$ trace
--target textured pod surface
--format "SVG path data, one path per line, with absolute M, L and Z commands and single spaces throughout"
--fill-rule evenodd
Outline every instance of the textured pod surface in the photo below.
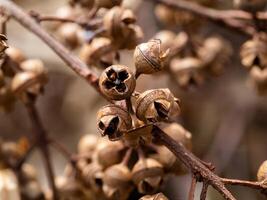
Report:
M 102 136 L 108 135 L 109 139 L 112 140 L 116 140 L 120 138 L 123 134 L 125 132 L 131 128 L 132 126 L 132 121 L 130 116 L 128 112 L 119 106 L 111 104 L 103 107 L 98 111 L 97 116 L 97 120 L 98 128 Z
M 156 193 L 158 194 L 150 195 L 146 195 L 140 198 L 139 200 L 168 200 L 168 198 L 162 193 Z
M 142 74 L 151 74 L 162 70 L 164 66 L 163 63 L 166 58 L 168 54 L 168 51 L 163 51 L 161 47 L 161 41 L 157 39 L 153 39 L 145 43 L 143 43 L 137 46 L 134 52 L 134 61 L 136 69 L 136 73 L 137 75 Z
M 260 33 L 262 34 L 255 35 L 252 40 L 249 40 L 242 45 L 240 52 L 241 61 L 243 65 L 247 68 L 250 68 L 254 66 L 254 65 L 264 68 L 267 66 L 267 35 L 264 33 Z
M 155 159 L 149 158 L 145 158 L 147 159 L 139 159 L 139 160 L 134 166 L 132 170 L 132 177 L 134 182 L 137 186 L 140 193 L 152 193 L 156 191 L 161 184 L 162 182 L 162 177 L 164 173 L 162 165 L 157 161 Z
M 104 70 L 101 75 L 99 79 L 99 86 L 102 93 L 108 98 L 112 100 L 121 100 L 130 97 L 134 90 L 136 85 L 136 81 L 134 76 L 130 69 L 126 66 L 122 65 L 112 65 Z
M 172 117 L 177 116 L 180 112 L 179 100 L 175 98 L 169 89 L 155 89 L 151 90 L 148 90 L 141 94 L 138 98 L 136 102 L 136 116 L 141 120 L 145 122 L 153 122 L 167 120 Z
M 267 182 L 267 160 L 265 161 L 261 164 L 261 165 L 258 170 L 257 177 L 258 181 L 264 181 L 266 180 Z

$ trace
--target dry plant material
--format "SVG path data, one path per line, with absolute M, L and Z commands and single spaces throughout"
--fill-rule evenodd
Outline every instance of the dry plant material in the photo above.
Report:
M 158 194 L 150 195 L 146 195 L 140 198 L 139 200 L 168 200 L 168 198 L 162 193 L 156 193 Z
M 257 177 L 258 181 L 262 182 L 260 181 L 266 182 L 267 185 L 267 161 L 264 161 L 260 166 L 258 170 Z

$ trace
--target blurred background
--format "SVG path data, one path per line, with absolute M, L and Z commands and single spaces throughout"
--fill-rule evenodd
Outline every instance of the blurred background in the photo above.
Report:
M 247 83 L 248 72 L 240 65 L 239 52 L 240 45 L 248 38 L 237 33 L 231 32 L 213 24 L 203 24 L 203 35 L 221 35 L 230 41 L 234 49 L 234 53 L 229 66 L 225 66 L 225 71 L 221 76 L 207 80 L 204 84 L 199 87 L 188 90 L 182 90 L 165 74 L 156 75 L 157 78 L 150 76 L 142 76 L 137 85 L 137 91 L 153 88 L 169 87 L 174 94 L 182 100 L 182 113 L 180 117 L 181 124 L 193 134 L 193 152 L 198 156 L 206 161 L 212 162 L 216 167 L 216 172 L 224 177 L 248 180 L 256 180 L 257 169 L 262 162 L 267 159 L 267 106 L 265 97 L 260 97 Z M 77 143 L 83 134 L 98 134 L 96 127 L 96 113 L 99 108 L 106 103 L 88 84 L 77 76 L 43 43 L 39 39 L 12 20 L 7 27 L 8 44 L 22 49 L 29 58 L 41 58 L 49 70 L 49 82 L 46 86 L 44 95 L 39 98 L 37 105 L 42 119 L 49 134 L 67 147 L 70 151 L 75 152 Z M 24 108 L 21 103 L 17 103 L 13 112 L 7 114 L 0 112 L 0 136 L 7 140 L 15 140 L 23 136 L 31 137 L 31 127 Z M 144 40 L 151 38 L 158 30 L 165 28 L 156 19 L 153 11 L 154 5 L 152 1 L 139 1 L 142 5 L 136 11 L 138 18 L 138 24 L 142 27 L 145 34 Z M 190 184 L 190 175 L 179 177 L 171 177 L 162 188 L 170 199 L 181 200 L 186 199 Z M 66 0 L 16 0 L 18 4 L 27 10 L 34 10 L 46 14 L 52 14 L 59 7 L 65 4 Z M 248 200 L 265 200 L 264 196 L 253 190 L 236 186 L 230 188 L 237 199 Z M 40 179 L 45 186 L 47 185 L 42 163 L 38 151 L 35 151 L 29 161 L 39 168 Z M 55 171 L 57 175 L 62 174 L 67 161 L 56 152 L 52 154 Z M 121 51 L 121 63 L 133 67 L 132 51 Z M 222 198 L 210 187 L 208 199 L 217 200 Z M 220 8 L 231 8 L 231 1 L 225 0 L 220 3 Z

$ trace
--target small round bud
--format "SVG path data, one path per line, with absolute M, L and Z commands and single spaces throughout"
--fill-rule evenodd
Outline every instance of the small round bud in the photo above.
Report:
M 162 165 L 157 161 L 151 158 L 147 158 L 145 159 L 139 159 L 139 160 L 134 166 L 132 170 L 132 177 L 134 182 L 137 186 L 139 192 L 145 194 L 154 193 L 158 189 L 161 184 L 163 180 L 163 175 L 164 173 Z
M 150 195 L 146 195 L 140 198 L 139 200 L 168 200 L 168 198 L 162 193 L 156 193 L 158 194 Z
M 123 155 L 123 151 L 124 147 L 123 143 L 119 141 L 112 142 L 105 140 L 101 141 L 103 142 L 98 143 L 96 150 L 95 149 L 96 155 L 96 159 L 98 162 L 104 169 L 112 165 L 119 163 L 122 159 Z
M 110 199 L 117 199 L 126 200 L 129 195 L 132 188 L 131 181 L 131 173 L 127 166 L 126 166 L 122 164 L 118 164 L 110 167 L 105 171 L 104 176 L 104 181 L 103 190 L 106 196 Z
M 267 181 L 267 160 L 265 161 L 261 164 L 261 165 L 258 170 L 257 177 L 258 181 Z
M 78 33 L 80 28 L 79 25 L 72 23 L 66 23 L 62 25 L 61 25 L 58 30 L 57 33 L 59 38 L 62 42 L 65 45 L 69 48 L 72 49 L 76 48 L 79 44 L 79 40 Z
M 154 122 L 167 120 L 180 114 L 180 109 L 179 100 L 173 96 L 169 89 L 154 89 L 152 90 L 148 90 L 141 94 L 138 98 L 136 102 L 136 115 L 141 121 L 148 122 Z
M 187 57 L 183 58 L 176 58 L 171 61 L 170 65 L 170 69 L 173 74 L 174 74 L 178 84 L 180 85 L 178 86 L 184 87 L 184 88 L 190 85 L 199 85 L 203 83 L 204 81 L 204 75 L 202 71 L 203 65 L 204 64 L 200 59 L 193 57 Z
M 258 66 L 262 68 L 263 68 L 267 67 L 267 35 L 264 33 L 263 33 L 255 35 L 252 40 L 249 40 L 242 45 L 240 52 L 241 62 L 246 68 L 250 68 L 254 66 Z
M 96 6 L 100 8 L 102 7 L 107 8 L 111 8 L 115 6 L 119 6 L 121 4 L 122 0 L 95 0 L 95 2 Z
M 81 154 L 92 154 L 95 149 L 97 145 L 97 143 L 99 139 L 96 135 L 92 134 L 86 134 L 88 135 L 84 135 L 80 140 L 78 144 L 78 153 Z
M 136 81 L 134 76 L 132 72 L 131 72 L 129 68 L 123 65 L 112 65 L 104 70 L 101 75 L 99 79 L 99 86 L 102 93 L 108 98 L 112 100 L 122 100 L 130 97 L 134 90 L 136 85 Z
M 23 62 L 26 58 L 24 54 L 20 49 L 14 47 L 10 47 L 5 51 L 7 55 L 8 55 L 11 60 L 19 64 L 19 63 Z
M 162 51 L 161 45 L 161 41 L 156 39 L 152 39 L 146 43 L 143 43 L 137 46 L 134 52 L 134 61 L 136 69 L 136 75 L 143 74 L 151 74 L 159 71 L 163 69 L 164 66 L 163 63 L 167 56 L 169 51 Z
M 125 132 L 131 128 L 132 126 L 132 121 L 130 116 L 128 112 L 119 106 L 111 104 L 103 107 L 98 111 L 97 116 L 97 120 L 98 128 L 102 136 L 108 135 L 109 139 L 112 140 L 118 140 L 123 134 Z
M 265 0 L 234 0 L 233 3 L 234 3 L 234 7 L 238 9 L 240 9 L 251 12 L 256 12 L 262 10 L 264 10 L 267 5 L 267 1 Z

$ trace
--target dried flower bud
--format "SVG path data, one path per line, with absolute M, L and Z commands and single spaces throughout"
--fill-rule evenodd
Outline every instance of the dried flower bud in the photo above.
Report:
M 134 53 L 134 61 L 136 69 L 136 73 L 138 77 L 139 74 L 151 74 L 159 71 L 163 69 L 164 66 L 163 63 L 167 56 L 169 52 L 170 51 L 163 51 L 161 47 L 161 41 L 156 39 L 152 39 L 146 43 L 143 43 L 137 46 Z
M 82 171 L 82 176 L 86 184 L 92 188 L 93 190 L 94 191 L 98 193 L 101 191 L 103 183 L 103 167 L 99 164 L 97 162 L 93 162 L 85 167 L 84 168 Z
M 254 66 L 255 65 L 260 67 L 263 68 L 267 67 L 267 35 L 264 33 L 263 33 L 255 35 L 252 40 L 249 40 L 242 45 L 240 52 L 241 61 L 243 65 L 247 68 L 250 68 Z
M 31 181 L 29 182 L 24 185 L 22 185 L 21 190 L 22 199 L 37 200 L 45 200 L 44 194 L 40 185 L 37 181 Z
M 104 67 L 108 67 L 108 66 L 112 65 L 115 58 L 115 52 L 111 51 L 112 46 L 111 45 L 111 41 L 109 38 L 101 37 L 96 37 L 98 38 L 94 38 L 90 44 L 84 44 L 81 49 L 80 52 L 80 58 L 88 65 L 92 65 Z
M 59 28 L 57 32 L 58 36 L 62 43 L 68 47 L 68 48 L 72 49 L 76 48 L 79 44 L 79 38 L 78 33 L 80 28 L 79 25 L 72 23 L 63 23 Z
M 116 200 L 114 199 L 126 200 L 129 195 L 132 188 L 131 181 L 131 173 L 127 166 L 126 166 L 122 164 L 118 164 L 110 167 L 105 171 L 104 176 L 104 181 L 103 190 L 107 198 Z
M 107 140 L 104 140 L 99 143 L 98 144 L 96 150 L 96 158 L 98 162 L 104 169 L 110 166 L 120 162 L 122 160 L 123 154 L 122 149 L 123 151 L 124 147 L 123 143 L 119 141 L 111 142 Z
M 5 35 L 1 34 L 0 35 L 0 58 L 2 58 L 2 55 L 3 57 L 5 51 L 8 47 L 7 43 L 6 42 L 7 39 Z
M 234 0 L 233 3 L 234 3 L 234 7 L 238 9 L 246 10 L 247 11 L 254 12 L 262 10 L 266 7 L 267 3 L 267 1 L 265 0 Z
M 253 86 L 257 91 L 258 93 L 262 95 L 267 93 L 267 68 L 265 69 L 260 69 L 259 67 L 255 66 L 250 70 L 250 78 Z
M 138 98 L 136 102 L 136 116 L 141 120 L 145 122 L 154 122 L 167 120 L 173 117 L 178 115 L 180 112 L 179 100 L 173 96 L 169 89 L 155 89 L 151 90 L 148 90 L 141 94 Z
M 122 0 L 111 0 L 113 1 L 109 0 L 95 0 L 95 2 L 96 6 L 100 8 L 101 7 L 107 8 L 111 8 L 115 6 L 119 6 L 121 4 Z
M 146 194 L 153 193 L 158 189 L 161 184 L 163 180 L 163 168 L 161 164 L 157 161 L 151 158 L 148 158 L 144 159 L 139 159 L 139 160 L 134 166 L 132 170 L 132 177 L 134 182 L 137 186 L 140 193 Z
M 23 62 L 26 58 L 24 54 L 20 49 L 13 47 L 8 47 L 10 48 L 6 49 L 5 53 L 8 55 L 11 60 L 19 64 L 19 63 Z
M 171 71 L 174 75 L 178 83 L 181 87 L 186 87 L 191 84 L 195 85 L 199 85 L 203 83 L 204 79 L 204 74 L 203 76 L 202 70 L 201 72 L 204 63 L 199 59 L 194 57 L 188 57 L 184 58 L 176 58 L 171 61 L 170 65 L 170 69 Z
M 92 154 L 95 149 L 97 145 L 97 143 L 99 139 L 96 135 L 92 134 L 87 134 L 83 136 L 80 140 L 78 144 L 78 153 L 81 154 Z
M 20 196 L 19 189 L 18 181 L 14 172 L 9 169 L 0 169 L 0 183 L 1 181 L 0 190 L 0 199 L 20 200 Z
M 156 193 L 158 194 L 150 195 L 146 195 L 140 198 L 139 200 L 168 200 L 168 198 L 162 193 Z
M 101 75 L 99 79 L 99 86 L 102 93 L 107 97 L 112 100 L 120 100 L 125 99 L 130 97 L 134 90 L 136 85 L 136 81 L 134 76 L 132 72 L 131 72 L 129 68 L 123 65 L 112 65 L 104 70 Z
M 261 164 L 261 165 L 258 170 L 257 177 L 258 181 L 267 181 L 267 160 L 265 161 Z

